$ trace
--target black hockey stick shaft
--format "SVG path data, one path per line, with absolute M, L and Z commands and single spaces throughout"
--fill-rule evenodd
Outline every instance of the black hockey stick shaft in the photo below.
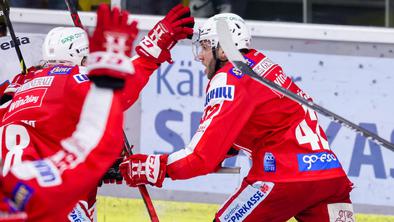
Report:
M 9 16 L 10 8 L 8 2 L 8 0 L 0 0 L 0 6 L 3 12 L 5 21 L 7 26 L 13 42 L 14 42 L 16 52 L 19 60 L 20 66 L 22 70 L 22 74 L 26 74 L 27 72 L 27 68 L 19 46 L 20 45 L 19 40 L 16 36 L 14 30 Z
M 251 68 L 246 64 L 245 60 L 242 55 L 235 46 L 235 45 L 232 39 L 231 34 L 226 21 L 222 20 L 218 20 L 216 25 L 220 43 L 229 60 L 239 69 L 253 79 L 259 82 L 269 88 L 278 92 L 282 94 L 288 98 L 296 102 L 306 106 L 327 117 L 354 131 L 375 142 L 383 146 L 392 151 L 394 151 L 394 145 L 388 141 L 374 133 L 367 130 L 337 114 L 330 111 L 325 108 L 294 93 L 264 78 L 259 75 Z
M 72 1 L 74 0 L 65 0 L 65 2 L 70 13 L 74 24 L 75 26 L 83 29 L 84 28 L 82 24 L 76 7 L 73 3 Z
M 159 218 L 158 217 L 152 201 L 147 189 L 145 185 L 139 185 L 138 188 L 143 199 L 145 205 L 148 211 L 148 213 L 152 222 L 159 222 Z M 133 155 L 132 148 L 130 145 L 126 135 L 123 130 L 124 140 L 124 145 L 125 149 L 128 154 L 129 155 Z

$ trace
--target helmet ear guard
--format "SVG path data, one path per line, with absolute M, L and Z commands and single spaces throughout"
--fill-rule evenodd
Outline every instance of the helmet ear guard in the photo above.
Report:
M 86 33 L 83 29 L 76 27 L 58 27 L 51 30 L 47 35 L 44 41 L 42 49 L 43 51 L 43 60 L 48 63 L 76 65 L 82 65 L 82 63 L 89 53 L 89 43 L 88 38 Z

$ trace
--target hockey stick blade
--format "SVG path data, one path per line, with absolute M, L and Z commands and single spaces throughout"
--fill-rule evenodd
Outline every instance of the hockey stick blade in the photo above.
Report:
M 219 43 L 226 55 L 233 65 L 237 68 L 243 73 L 267 87 L 280 93 L 292 100 L 308 107 L 323 115 L 360 134 L 370 140 L 380 145 L 381 145 L 394 152 L 394 144 L 393 144 L 374 133 L 369 131 L 350 121 L 332 112 L 321 106 L 316 104 L 312 101 L 307 100 L 300 96 L 264 78 L 259 75 L 251 68 L 247 65 L 245 60 L 242 55 L 237 48 L 236 48 L 231 36 L 230 30 L 226 21 L 224 20 L 218 20 L 216 24 L 219 39 Z

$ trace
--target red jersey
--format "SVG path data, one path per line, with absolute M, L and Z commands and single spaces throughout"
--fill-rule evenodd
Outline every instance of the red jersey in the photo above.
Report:
M 100 88 L 91 83 L 81 67 L 57 65 L 30 73 L 32 78 L 23 84 L 14 95 L 13 99 L 0 107 L 0 127 L 3 174 L 5 178 L 3 182 L 3 189 L 10 194 L 18 209 L 26 211 L 31 221 L 67 221 L 67 216 L 80 198 L 95 188 L 102 176 L 120 154 L 123 146 L 123 111 L 133 104 L 137 99 L 140 92 L 147 82 L 157 65 L 143 58 L 138 58 L 132 61 L 136 73 L 126 80 L 125 88 L 121 91 L 116 91 Z M 25 161 L 21 164 L 22 160 L 33 160 Z
M 204 112 L 198 128 L 189 145 L 184 149 L 170 155 L 168 161 L 168 175 L 173 179 L 185 179 L 213 172 L 224 159 L 229 149 L 233 147 L 243 150 L 250 156 L 253 164 L 246 179 L 278 182 L 287 181 L 310 181 L 344 176 L 345 174 L 338 159 L 329 147 L 325 133 L 319 125 L 316 113 L 312 110 L 298 103 L 291 100 L 279 93 L 270 89 L 241 72 L 228 62 L 215 75 L 207 85 Z M 310 99 L 291 79 L 284 74 L 282 68 L 261 53 L 252 49 L 245 57 L 252 69 L 261 76 L 305 98 Z
M 12 101 L 5 104 L 0 107 L 0 112 L 2 115 L 0 119 L 1 126 L 5 126 L 11 124 L 19 124 L 26 128 L 32 134 L 38 134 L 34 142 L 28 144 L 37 148 L 37 153 L 23 153 L 23 160 L 32 160 L 50 155 L 57 151 L 60 147 L 53 146 L 53 143 L 58 144 L 59 141 L 71 135 L 75 130 L 76 125 L 79 121 L 82 105 L 84 101 L 91 84 L 88 78 L 84 67 L 58 65 L 51 67 L 35 71 L 28 75 L 29 80 L 18 89 Z M 150 76 L 157 67 L 157 65 L 143 58 L 137 58 L 133 62 L 136 72 L 132 77 L 127 79 L 126 87 L 123 91 L 122 102 L 124 110 L 130 107 L 138 98 L 140 92 L 147 82 Z M 2 158 L 7 162 L 7 152 L 13 148 L 5 146 L 6 141 L 3 140 Z M 3 167 L 3 171 L 8 171 L 10 166 L 6 164 Z M 23 146 L 18 149 L 25 149 Z

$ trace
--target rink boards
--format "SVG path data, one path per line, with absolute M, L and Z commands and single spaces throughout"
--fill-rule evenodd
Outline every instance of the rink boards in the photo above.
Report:
M 394 92 L 391 87 L 394 85 L 393 48 L 394 35 L 392 30 L 377 28 L 362 28 L 278 23 L 250 22 L 254 36 L 253 46 L 261 50 L 274 61 L 282 65 L 286 74 L 292 77 L 294 81 L 313 97 L 317 103 L 365 127 L 394 143 L 394 119 L 391 114 L 394 107 Z M 190 42 L 186 41 L 175 47 L 173 53 L 174 65 L 165 64 L 152 76 L 148 85 L 141 94 L 141 99 L 126 114 L 126 133 L 141 153 L 169 153 L 184 147 L 190 140 L 199 122 L 205 99 L 205 86 L 207 81 L 202 73 L 203 67 L 193 59 Z M 392 213 L 394 208 L 394 196 L 392 187 L 394 176 L 394 154 L 324 117 L 320 117 L 322 127 L 326 129 L 331 147 L 336 153 L 349 177 L 356 184 L 351 197 L 356 205 L 356 211 L 363 212 Z M 244 155 L 225 161 L 224 165 L 229 167 L 242 166 L 241 175 L 209 175 L 186 181 L 166 181 L 162 190 L 157 189 L 152 191 L 155 197 L 163 199 L 193 200 L 203 202 L 220 203 L 235 189 L 247 172 L 250 162 Z M 42 11 L 17 9 L 11 15 L 13 20 L 19 22 L 14 25 L 17 32 L 34 33 L 45 33 L 53 26 L 72 23 L 67 18 L 67 13 L 56 12 L 56 17 L 49 12 L 46 19 L 42 19 Z M 101 188 L 101 194 L 125 197 L 133 196 L 135 192 L 123 186 L 111 187 Z M 21 45 L 23 54 L 28 54 L 32 51 L 22 49 L 31 46 L 36 49 L 33 58 L 37 59 L 40 54 L 39 46 L 43 38 L 35 36 L 36 40 Z M 159 17 L 140 16 L 140 27 L 143 31 L 140 35 L 140 39 Z M 4 43 L 5 51 L 0 47 L 0 58 L 9 57 L 12 49 L 9 39 L 0 38 L 0 46 Z M 94 24 L 94 15 L 90 13 L 82 13 L 82 21 L 88 26 Z M 0 69 L 1 81 L 5 77 Z

